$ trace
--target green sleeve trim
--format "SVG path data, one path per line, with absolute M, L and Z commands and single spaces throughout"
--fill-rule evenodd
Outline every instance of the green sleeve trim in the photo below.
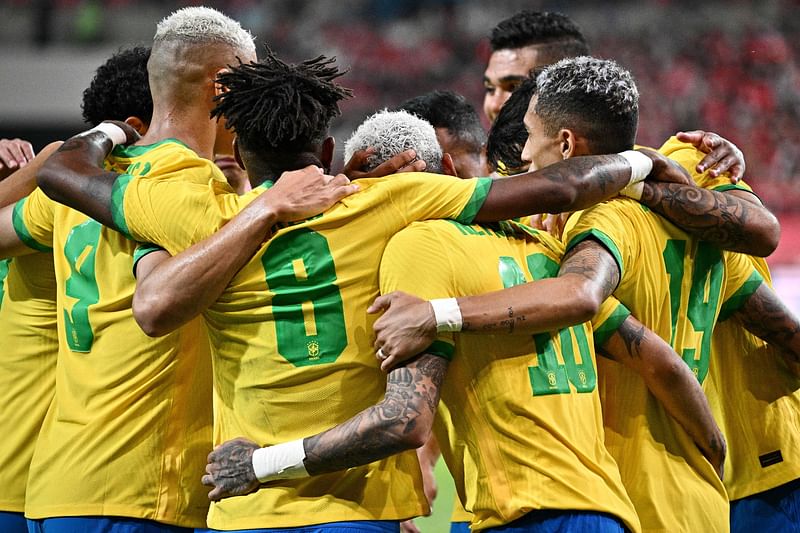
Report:
M 140 259 L 151 253 L 163 250 L 164 249 L 154 244 L 146 243 L 148 244 L 139 244 L 136 248 L 133 255 L 133 274 L 136 278 L 136 268 L 138 263 Z
M 133 176 L 126 174 L 121 174 L 114 183 L 112 188 L 111 209 L 112 219 L 118 231 L 130 239 L 135 240 L 131 235 L 125 218 L 124 209 L 124 198 L 127 187 Z
M 477 183 L 471 197 L 459 215 L 454 220 L 468 225 L 472 223 L 475 217 L 483 205 L 488 195 L 493 179 L 491 178 L 475 178 Z
M 760 286 L 764 282 L 763 278 L 758 272 L 754 270 L 748 279 L 742 285 L 721 307 L 718 319 L 719 322 L 726 320 L 733 314 L 740 309 L 747 300 Z
M 737 190 L 746 192 L 751 194 L 755 196 L 761 200 L 761 199 L 752 189 L 736 184 L 727 184 L 714 187 L 711 190 L 719 192 L 723 192 L 731 190 Z
M 593 330 L 594 343 L 596 347 L 601 347 L 606 343 L 615 331 L 617 331 L 622 324 L 631 314 L 630 310 L 628 310 L 626 306 L 620 303 L 611 314 L 600 326 Z
M 607 235 L 601 231 L 596 229 L 592 229 L 580 233 L 573 237 L 566 246 L 565 254 L 571 250 L 575 246 L 588 238 L 593 237 L 602 243 L 612 255 L 617 263 L 620 271 L 620 280 L 624 275 L 624 266 L 621 254 L 618 248 L 612 239 Z
M 154 149 L 165 144 L 175 143 L 191 150 L 185 143 L 175 138 L 166 138 L 156 143 L 148 145 L 118 145 L 111 151 L 113 156 L 120 157 L 132 158 L 141 156 Z
M 432 343 L 424 352 L 437 356 L 441 357 L 449 361 L 452 361 L 453 356 L 455 348 L 454 345 L 448 343 L 443 341 L 437 340 Z
M 23 212 L 24 210 L 24 205 L 27 200 L 27 196 L 17 202 L 13 208 L 12 219 L 12 223 L 15 231 L 19 239 L 27 246 L 32 249 L 43 252 L 50 252 L 54 249 L 38 242 L 30 233 L 24 222 Z

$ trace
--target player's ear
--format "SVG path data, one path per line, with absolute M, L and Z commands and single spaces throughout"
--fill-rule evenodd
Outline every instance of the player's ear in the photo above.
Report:
M 215 71 L 214 82 L 214 87 L 215 97 L 227 92 L 228 89 L 221 84 L 217 80 L 220 75 L 230 72 L 230 69 L 226 68 L 222 68 Z
M 320 158 L 323 168 L 326 173 L 329 173 L 333 158 L 335 149 L 335 140 L 332 136 L 328 136 L 323 140 L 321 149 Z
M 238 145 L 238 137 L 234 136 L 232 145 L 234 158 L 239 166 L 243 169 L 247 169 L 246 168 L 241 157 Z
M 458 175 L 456 171 L 454 162 L 451 155 L 445 152 L 442 157 L 442 168 L 443 174 L 449 175 L 453 176 L 458 177 Z
M 563 159 L 567 159 L 576 155 L 577 138 L 573 130 L 567 129 L 561 129 L 558 134 L 559 142 L 559 148 Z
M 144 136 L 148 129 L 149 124 L 147 124 L 138 117 L 134 116 L 129 116 L 123 121 L 127 124 L 134 128 L 138 132 L 140 136 Z

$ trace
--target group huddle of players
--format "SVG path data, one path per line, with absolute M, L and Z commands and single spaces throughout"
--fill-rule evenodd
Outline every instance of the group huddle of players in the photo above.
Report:
M 658 151 L 635 147 L 639 96 L 631 74 L 613 61 L 593 58 L 579 29 L 563 14 L 524 11 L 498 24 L 492 33 L 484 110 L 493 125 L 487 138 L 472 107 L 447 90 L 422 96 L 368 118 L 346 143 L 343 173 L 333 175 L 335 142 L 327 130 L 351 92 L 337 82 L 343 72 L 326 56 L 288 65 L 269 50 L 258 60 L 252 36 L 235 21 L 212 9 L 190 6 L 159 22 L 152 47 L 121 51 L 101 67 L 84 97 L 84 115 L 95 128 L 48 147 L 0 184 L 0 258 L 0 302 L 0 394 L 3 402 L 0 530 L 17 532 L 134 532 L 202 530 L 413 532 L 412 518 L 430 511 L 425 488 L 438 448 L 454 478 L 460 503 L 451 530 L 692 532 L 800 530 L 800 324 L 771 291 L 765 257 L 778 245 L 778 223 L 743 181 L 743 154 L 717 134 L 696 131 L 670 138 Z

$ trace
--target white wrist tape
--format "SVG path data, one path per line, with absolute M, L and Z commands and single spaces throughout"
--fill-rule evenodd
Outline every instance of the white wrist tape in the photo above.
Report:
M 456 298 L 448 298 L 444 299 L 436 299 L 429 301 L 432 306 L 437 327 L 437 332 L 456 332 L 461 331 L 463 322 L 461 313 Z
M 639 201 L 642 197 L 644 186 L 644 182 L 636 182 L 638 183 L 631 184 L 622 189 L 619 194 L 633 199 Z
M 628 150 L 617 154 L 622 156 L 627 160 L 631 167 L 631 176 L 629 182 L 629 186 L 644 180 L 652 170 L 653 164 L 652 159 L 640 152 L 633 150 Z
M 296 440 L 255 450 L 252 457 L 252 463 L 257 479 L 262 483 L 278 479 L 291 479 L 309 476 L 303 462 L 306 456 L 303 445 L 303 439 Z
M 127 136 L 124 130 L 115 124 L 104 122 L 85 132 L 86 133 L 101 132 L 111 139 L 113 147 L 120 145 L 125 144 L 127 140 Z

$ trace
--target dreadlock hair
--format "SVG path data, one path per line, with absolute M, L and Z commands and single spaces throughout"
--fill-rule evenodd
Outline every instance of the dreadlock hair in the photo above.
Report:
M 522 160 L 522 152 L 528 137 L 528 134 L 523 121 L 531 100 L 537 89 L 536 77 L 544 68 L 538 68 L 531 72 L 532 77 L 526 78 L 512 94 L 500 110 L 488 134 L 487 147 L 487 161 L 491 170 L 508 175 L 516 173 L 526 165 Z
M 150 47 L 135 47 L 128 49 L 120 50 L 98 68 L 88 88 L 84 91 L 81 107 L 84 121 L 94 126 L 105 120 L 116 120 L 123 121 L 133 115 L 149 125 L 153 111 L 153 104 L 148 81 L 147 64 L 151 51 Z
M 491 33 L 490 44 L 492 52 L 503 49 L 513 49 L 536 45 L 541 58 L 540 63 L 545 64 L 553 63 L 563 58 L 588 55 L 589 49 L 586 39 L 578 26 L 566 15 L 556 12 L 541 12 L 529 10 L 523 10 L 497 24 Z
M 474 106 L 468 102 L 464 96 L 451 91 L 441 91 L 437 90 L 409 99 L 398 106 L 397 110 L 403 110 L 413 114 L 427 121 L 435 128 L 445 128 L 453 138 L 469 152 L 474 153 L 478 158 L 486 140 L 486 135 Z
M 340 115 L 339 102 L 352 96 L 352 91 L 336 84 L 334 80 L 344 74 L 334 65 L 335 59 L 321 56 L 296 64 L 286 64 L 268 48 L 266 57 L 260 61 L 247 64 L 241 63 L 218 77 L 217 81 L 225 91 L 215 97 L 217 104 L 211 113 L 212 117 L 225 117 L 227 127 L 236 131 L 240 151 L 247 152 L 276 173 L 295 169 L 296 158 L 300 153 L 318 150 L 327 133 L 331 119 Z

